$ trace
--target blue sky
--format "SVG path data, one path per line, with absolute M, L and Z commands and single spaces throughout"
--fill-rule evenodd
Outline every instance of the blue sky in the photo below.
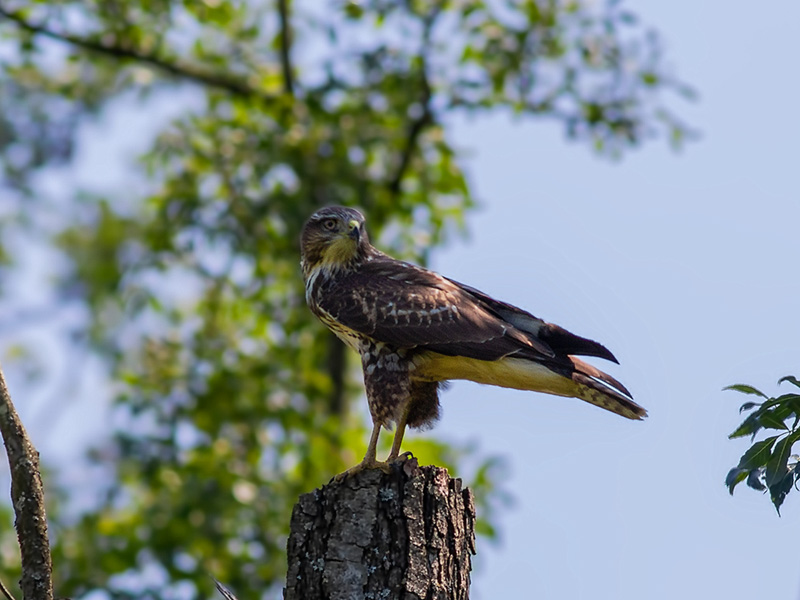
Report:
M 651 1 L 625 3 L 663 35 L 674 70 L 701 93 L 697 104 L 676 103 L 680 113 L 702 132 L 702 139 L 677 155 L 661 143 L 652 143 L 615 164 L 596 159 L 581 145 L 566 143 L 556 124 L 503 118 L 453 121 L 453 139 L 466 152 L 469 175 L 482 205 L 469 219 L 470 236 L 433 255 L 435 269 L 610 347 L 622 365 L 606 365 L 651 413 L 647 422 L 633 423 L 578 401 L 457 382 L 443 395 L 443 417 L 433 434 L 455 442 L 476 441 L 485 453 L 507 456 L 508 474 L 505 486 L 517 500 L 500 514 L 501 544 L 480 544 L 472 595 L 479 600 L 514 598 L 648 600 L 680 598 L 799 598 L 800 562 L 794 541 L 800 526 L 800 493 L 791 494 L 779 519 L 765 496 L 742 487 L 732 499 L 721 481 L 748 444 L 726 438 L 740 420 L 737 410 L 744 398 L 720 388 L 743 381 L 773 393 L 779 376 L 800 373 L 797 258 L 800 254 L 800 195 L 795 174 L 800 165 L 800 85 L 798 72 L 800 4 L 787 0 L 768 3 Z M 87 129 L 76 169 L 50 176 L 50 188 L 96 181 L 98 171 L 117 188 L 131 176 L 113 158 L 143 151 L 141 140 L 116 139 L 116 151 L 108 151 L 109 130 L 137 131 L 152 114 L 116 116 Z M 59 441 L 58 453 L 77 453 L 87 428 L 48 418 L 50 404 L 20 407 L 34 435 Z M 103 429 L 101 414 L 94 412 L 96 429 Z M 75 403 L 70 411 L 93 410 Z
M 578 333 L 605 342 L 622 364 L 609 366 L 651 413 L 647 422 L 631 422 L 573 400 L 457 383 L 443 397 L 443 418 L 435 432 L 452 440 L 476 440 L 485 452 L 508 456 L 509 478 L 505 483 L 517 500 L 501 517 L 502 544 L 481 546 L 473 589 L 476 598 L 620 599 L 699 598 L 798 598 L 800 565 L 794 541 L 800 524 L 800 501 L 790 496 L 779 519 L 766 497 L 741 487 L 732 499 L 721 482 L 748 444 L 725 439 L 740 421 L 737 410 L 744 398 L 721 387 L 745 381 L 773 394 L 779 377 L 798 372 L 800 217 L 800 193 L 796 178 L 800 162 L 800 74 L 798 70 L 800 5 L 788 1 L 759 5 L 742 2 L 639 2 L 626 4 L 662 33 L 675 71 L 700 91 L 699 103 L 677 106 L 704 135 L 679 155 L 654 143 L 614 164 L 596 160 L 582 147 L 565 143 L 555 124 L 497 118 L 455 124 L 455 141 L 471 151 L 470 176 L 484 207 L 469 220 L 471 235 L 466 243 L 454 243 L 433 258 L 433 268 Z

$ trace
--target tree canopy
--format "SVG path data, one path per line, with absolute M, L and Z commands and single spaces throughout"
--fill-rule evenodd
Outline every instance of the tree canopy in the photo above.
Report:
M 130 0 L 19 2 L 0 0 L 0 32 L 6 49 L 0 56 L 0 142 L 4 200 L 0 215 L 0 277 L 12 282 L 24 260 L 14 239 L 31 239 L 53 258 L 53 286 L 34 314 L 55 318 L 72 354 L 100 358 L 108 379 L 85 393 L 106 394 L 115 405 L 117 429 L 90 454 L 98 477 L 97 503 L 75 515 L 57 505 L 52 508 L 57 593 L 76 598 L 98 589 L 115 598 L 193 597 L 212 593 L 211 574 L 234 589 L 267 592 L 282 583 L 289 511 L 296 498 L 358 459 L 366 439 L 364 410 L 350 408 L 362 393 L 358 375 L 341 344 L 312 318 L 304 303 L 296 237 L 304 220 L 319 205 L 338 203 L 363 207 L 379 246 L 399 256 L 425 262 L 429 251 L 462 229 L 475 199 L 448 130 L 451 115 L 504 111 L 510 116 L 547 118 L 562 123 L 567 138 L 585 143 L 601 156 L 615 157 L 657 136 L 679 146 L 691 131 L 671 112 L 669 95 L 690 94 L 664 64 L 660 39 L 620 3 L 373 0 L 316 2 Z M 131 169 L 141 176 L 142 187 L 117 186 L 107 195 L 79 188 L 56 194 L 41 185 L 41 173 L 72 161 L 82 126 L 112 111 L 148 112 L 167 98 L 185 104 Z M 492 535 L 491 511 L 501 493 L 496 482 L 497 459 L 471 458 L 482 533 Z M 418 438 L 409 446 L 422 461 L 453 467 L 474 451 Z M 14 320 L 31 309 L 14 303 L 13 286 L 4 285 L 2 298 Z M 7 582 L 15 577 L 5 565 L 0 573 Z

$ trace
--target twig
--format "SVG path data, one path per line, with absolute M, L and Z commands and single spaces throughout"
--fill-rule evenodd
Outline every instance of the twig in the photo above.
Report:
M 6 587 L 0 579 L 0 590 L 6 598 L 8 600 L 15 600 L 15 599 L 8 589 Z
M 234 594 L 229 590 L 220 582 L 215 578 L 212 577 L 213 580 L 217 589 L 223 597 L 227 600 L 238 600 Z
M 291 96 L 294 96 L 294 86 L 292 68 L 290 58 L 291 36 L 288 0 L 278 0 L 278 5 L 280 25 L 280 53 L 285 93 Z
M 171 75 L 208 86 L 225 90 L 240 97 L 255 98 L 269 102 L 277 100 L 276 98 L 253 87 L 241 78 L 207 70 L 199 66 L 180 61 L 169 61 L 151 52 L 147 52 L 55 31 L 43 25 L 32 23 L 19 14 L 0 6 L 0 15 L 15 23 L 22 29 L 35 34 L 47 37 L 93 52 L 120 59 L 127 59 L 147 64 Z
M 11 478 L 11 497 L 15 515 L 15 523 L 21 554 L 22 576 L 20 585 L 24 599 L 53 600 L 52 575 L 52 566 L 44 501 L 44 496 L 39 467 L 39 455 L 29 438 L 11 400 L 5 380 L 0 368 L 0 430 L 8 456 Z

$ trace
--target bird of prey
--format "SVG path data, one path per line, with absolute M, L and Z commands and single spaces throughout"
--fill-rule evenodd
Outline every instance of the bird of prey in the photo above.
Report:
M 418 428 L 431 425 L 439 416 L 438 387 L 447 380 L 464 379 L 484 384 L 578 398 L 629 419 L 643 419 L 647 412 L 632 400 L 632 395 L 618 380 L 575 357 L 579 355 L 600 357 L 617 363 L 615 356 L 600 343 L 578 336 L 510 304 L 496 300 L 478 290 L 412 264 L 391 258 L 370 244 L 363 214 L 351 208 L 330 205 L 315 212 L 304 225 L 301 236 L 301 260 L 307 304 L 315 315 L 361 357 L 366 393 L 374 427 L 364 460 L 338 477 L 343 477 L 367 468 L 389 469 L 389 463 L 397 460 L 406 426 Z M 389 429 L 396 424 L 393 446 L 386 462 L 377 462 L 376 448 L 381 426 Z

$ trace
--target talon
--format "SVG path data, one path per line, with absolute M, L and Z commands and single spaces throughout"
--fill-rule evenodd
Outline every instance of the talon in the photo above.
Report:
M 415 458 L 411 451 L 407 451 L 397 456 L 392 457 L 391 454 L 387 459 L 387 463 L 405 462 L 411 459 Z
M 374 460 L 370 461 L 365 460 L 360 463 L 350 468 L 345 471 L 334 476 L 331 480 L 331 482 L 341 483 L 343 481 L 347 478 L 368 469 L 378 469 L 387 474 L 391 474 L 391 465 L 387 462 L 382 462 Z

